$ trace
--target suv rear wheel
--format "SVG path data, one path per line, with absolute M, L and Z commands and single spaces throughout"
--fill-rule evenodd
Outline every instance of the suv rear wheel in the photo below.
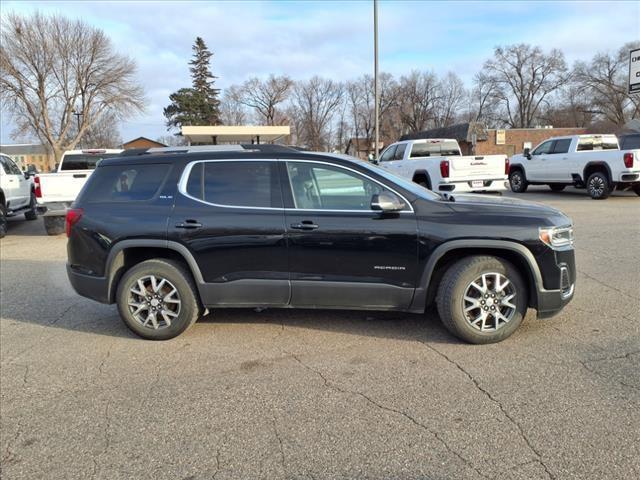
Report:
M 586 188 L 587 186 L 587 191 L 593 200 L 594 199 L 599 200 L 608 198 L 611 191 L 611 187 L 608 178 L 606 174 L 602 172 L 595 172 L 588 177 Z
M 525 175 L 522 171 L 518 169 L 519 170 L 512 170 L 509 174 L 509 179 L 511 190 L 516 193 L 523 193 L 527 190 L 528 186 Z
M 127 271 L 119 283 L 116 296 L 119 313 L 127 327 L 141 337 L 153 340 L 164 340 L 174 338 L 186 330 L 199 318 L 201 311 L 196 294 L 196 287 L 189 272 L 178 262 L 162 259 L 151 259 L 138 264 Z
M 450 266 L 443 278 L 437 293 L 437 308 L 443 324 L 451 333 L 465 341 L 476 344 L 484 344 L 498 342 L 510 336 L 520 325 L 526 313 L 528 296 L 528 290 L 520 274 L 512 264 L 502 259 L 489 256 L 471 256 L 462 259 Z

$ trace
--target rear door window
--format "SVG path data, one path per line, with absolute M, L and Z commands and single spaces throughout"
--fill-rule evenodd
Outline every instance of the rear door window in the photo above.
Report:
M 145 164 L 141 165 L 118 165 L 101 167 L 92 175 L 83 190 L 82 202 L 97 202 L 143 201 L 152 199 L 156 195 L 166 178 L 170 168 L 170 164 Z
M 194 198 L 216 205 L 235 207 L 282 208 L 282 196 L 278 177 L 277 162 L 257 161 L 208 161 L 196 163 L 192 168 L 186 187 L 187 193 Z
M 66 154 L 63 159 L 62 162 L 61 170 L 93 170 L 104 159 L 116 157 L 120 155 L 116 153 L 106 154 Z

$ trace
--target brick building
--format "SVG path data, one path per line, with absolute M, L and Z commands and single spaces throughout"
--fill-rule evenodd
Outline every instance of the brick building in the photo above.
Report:
M 457 140 L 464 155 L 476 154 L 480 155 L 503 154 L 511 156 L 517 153 L 521 153 L 526 146 L 534 147 L 550 137 L 572 135 L 589 133 L 586 128 L 530 128 L 497 130 L 485 128 L 483 124 L 473 122 L 454 125 L 449 127 L 428 130 L 404 136 L 400 140 L 430 138 L 448 138 Z
M 7 144 L 5 145 L 0 145 L 0 152 L 10 157 L 22 170 L 26 170 L 28 166 L 32 165 L 40 172 L 48 172 L 53 171 L 55 164 L 55 158 L 52 152 L 47 149 L 44 145 L 38 144 Z

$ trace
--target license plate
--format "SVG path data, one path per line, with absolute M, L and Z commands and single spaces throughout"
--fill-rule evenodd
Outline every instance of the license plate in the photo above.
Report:
M 476 180 L 478 181 L 472 181 L 471 184 L 472 188 L 480 188 L 484 187 L 484 181 L 480 180 Z

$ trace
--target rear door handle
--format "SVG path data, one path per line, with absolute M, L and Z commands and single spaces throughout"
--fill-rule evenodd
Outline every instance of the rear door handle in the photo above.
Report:
M 319 226 L 311 221 L 306 220 L 299 223 L 295 223 L 290 225 L 291 229 L 304 230 L 314 230 L 318 228 L 319 228 Z
M 201 228 L 202 226 L 203 225 L 195 220 L 189 219 L 182 223 L 177 223 L 174 228 L 190 229 L 194 229 Z

